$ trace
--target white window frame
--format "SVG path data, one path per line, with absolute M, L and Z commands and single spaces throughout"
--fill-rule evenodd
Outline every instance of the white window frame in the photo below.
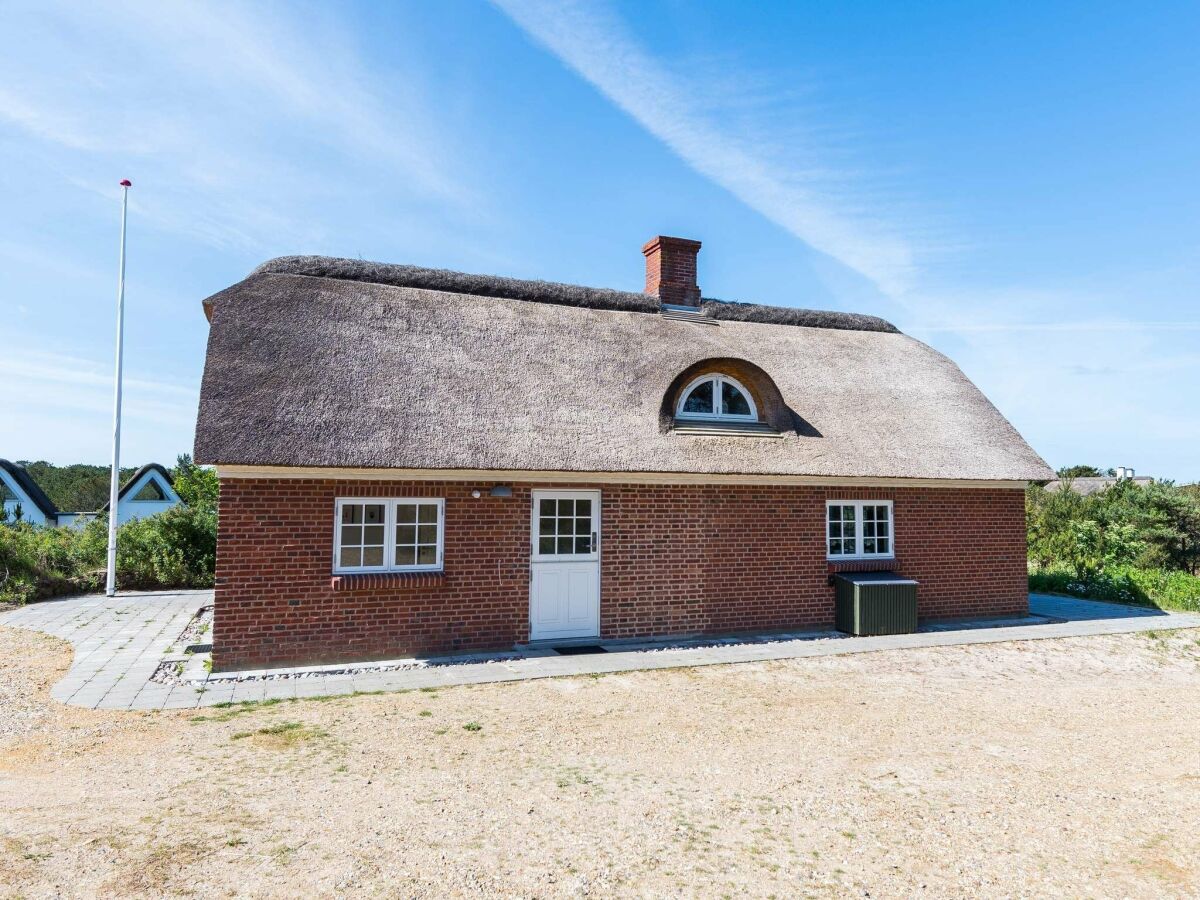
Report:
M 676 419 L 700 419 L 711 420 L 715 419 L 735 421 L 758 421 L 758 412 L 752 394 L 744 385 L 730 376 L 710 372 L 695 379 L 681 392 L 675 414 Z M 708 381 L 713 381 L 714 411 L 709 413 L 684 412 L 684 408 L 689 397 L 696 388 Z M 742 393 L 750 409 L 750 415 L 724 413 L 720 411 L 723 383 L 728 383 Z
M 338 497 L 335 504 L 333 547 L 333 574 L 371 574 L 405 572 L 425 572 L 442 571 L 445 527 L 445 498 L 421 497 Z M 348 505 L 382 504 L 385 508 L 384 531 L 384 562 L 382 566 L 343 567 L 339 563 L 341 556 L 341 531 L 343 506 Z M 396 543 L 397 507 L 405 504 L 436 505 L 438 510 L 436 555 L 435 564 L 397 565 L 395 561 Z
M 826 556 L 828 560 L 840 561 L 845 560 L 895 559 L 896 529 L 893 500 L 865 499 L 863 500 L 827 500 L 825 519 Z M 864 553 L 861 549 L 863 545 L 863 509 L 867 506 L 886 506 L 888 510 L 889 535 L 888 536 L 889 550 L 884 553 Z M 830 552 L 831 542 L 829 509 L 835 507 L 850 506 L 855 507 L 855 523 L 854 552 L 850 554 L 834 554 Z

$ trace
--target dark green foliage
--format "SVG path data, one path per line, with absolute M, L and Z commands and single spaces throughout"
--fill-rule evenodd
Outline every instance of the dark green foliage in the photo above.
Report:
M 52 501 L 59 510 L 70 511 L 96 511 L 109 501 L 111 467 L 82 464 L 75 464 L 59 467 L 45 461 L 19 461 L 27 470 L 31 477 Z M 136 471 L 136 466 L 120 469 L 120 480 L 122 484 Z
M 1179 570 L 1195 574 L 1200 570 L 1200 494 L 1165 481 L 1142 485 L 1124 480 L 1090 496 L 1081 496 L 1070 490 L 1048 490 L 1034 485 L 1027 493 L 1027 523 L 1030 559 L 1038 568 L 1067 567 L 1081 580 L 1102 571 L 1109 566 L 1128 563 L 1147 569 Z
M 181 454 L 177 459 L 177 464 L 173 474 L 173 487 L 184 502 L 189 505 L 207 503 L 214 506 L 218 503 L 219 484 L 215 469 L 198 466 L 192 462 L 191 454 Z
M 1027 528 L 1032 590 L 1183 609 L 1200 609 L 1200 500 L 1200 491 L 1164 481 L 1143 485 L 1123 480 L 1100 492 L 1084 497 L 1068 489 L 1050 491 L 1034 485 L 1027 492 Z
M 1096 467 L 1088 465 L 1076 465 L 1061 468 L 1057 470 L 1057 474 L 1060 479 L 1076 478 L 1081 477 L 1099 477 L 1106 474 Z
M 215 563 L 218 487 L 215 472 L 195 466 L 188 456 L 180 456 L 173 478 L 177 491 L 186 503 L 151 517 L 126 523 L 118 531 L 117 582 L 121 589 L 162 589 L 211 587 Z M 79 528 L 51 528 L 34 526 L 26 522 L 0 524 L 0 601 L 24 602 L 65 594 L 100 590 L 105 580 L 108 517 L 102 516 Z

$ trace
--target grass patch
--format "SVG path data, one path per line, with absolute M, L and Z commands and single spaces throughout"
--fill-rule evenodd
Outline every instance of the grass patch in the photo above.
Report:
M 1188 612 L 1200 612 L 1200 577 L 1191 575 L 1185 572 L 1138 568 L 1133 566 L 1111 566 L 1098 574 L 1082 579 L 1066 569 L 1053 569 L 1031 573 L 1029 577 L 1029 587 L 1032 592 L 1058 594 L 1115 603 Z
M 249 739 L 258 745 L 278 749 L 287 749 L 312 740 L 325 737 L 327 733 L 323 730 L 314 726 L 307 726 L 299 722 L 281 722 L 251 731 L 234 733 L 230 739 L 235 741 Z
M 483 726 L 481 724 L 472 721 L 467 723 L 462 726 L 465 731 L 472 732 L 477 732 L 481 731 Z

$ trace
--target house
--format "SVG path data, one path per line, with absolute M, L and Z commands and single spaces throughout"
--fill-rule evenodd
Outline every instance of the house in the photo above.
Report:
M 213 643 L 216 669 L 328 662 L 562 642 L 826 627 L 834 621 L 833 572 L 890 569 L 918 581 L 922 617 L 1017 616 L 1028 609 L 1023 488 L 1054 473 L 951 360 L 876 317 L 702 299 L 695 272 L 700 242 L 659 236 L 645 245 L 646 286 L 644 294 L 323 257 L 276 258 L 203 303 L 210 325 L 194 458 L 217 467 L 221 490 Z
M 12 521 L 20 512 L 20 520 L 38 525 L 56 526 L 59 513 L 55 506 L 28 473 L 25 467 L 5 459 L 0 459 L 0 493 L 7 520 Z
M 1153 478 L 1145 476 L 1136 476 L 1134 469 L 1126 467 L 1119 467 L 1114 470 L 1115 474 L 1108 476 L 1082 476 L 1071 478 L 1055 479 L 1045 483 L 1045 489 L 1051 491 L 1070 490 L 1083 496 L 1089 496 L 1103 491 L 1120 482 L 1129 481 L 1139 486 L 1144 487 L 1155 482 Z
M 24 466 L 0 459 L 0 494 L 4 499 L 4 507 L 11 521 L 19 505 L 22 520 L 42 526 L 81 526 L 107 512 L 110 504 L 105 504 L 99 512 L 71 512 L 59 510 L 28 473 Z M 164 511 L 182 502 L 174 488 L 169 471 L 159 463 L 150 463 L 138 469 L 118 491 L 118 524 L 147 517 Z
M 170 473 L 165 467 L 157 463 L 149 463 L 140 467 L 124 484 L 118 491 L 118 525 L 164 512 L 183 501 L 175 491 Z M 89 514 L 92 518 L 109 510 L 111 504 L 107 503 L 95 514 Z

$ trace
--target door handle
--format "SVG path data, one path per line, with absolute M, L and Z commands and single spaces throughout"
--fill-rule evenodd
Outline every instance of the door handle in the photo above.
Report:
M 598 536 L 597 532 L 593 531 L 591 535 L 591 539 L 590 552 L 595 553 L 598 549 Z

